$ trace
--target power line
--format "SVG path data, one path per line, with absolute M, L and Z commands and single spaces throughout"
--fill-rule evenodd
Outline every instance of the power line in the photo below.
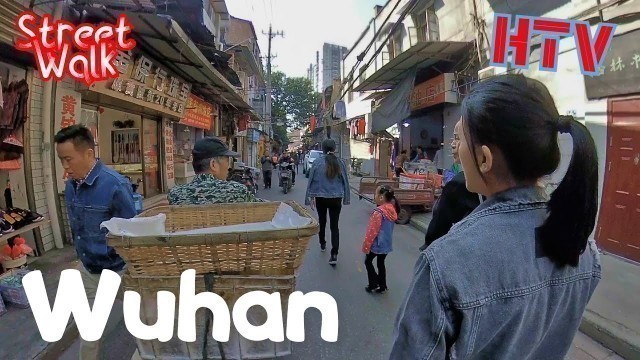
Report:
M 345 78 L 346 82 L 350 81 L 353 76 L 356 69 L 364 59 L 364 57 L 371 48 L 376 41 L 377 38 L 380 33 L 391 17 L 395 12 L 395 11 L 400 4 L 402 0 L 398 0 L 395 5 L 391 10 L 388 15 L 380 26 L 378 30 L 374 33 L 372 39 L 367 46 L 364 51 L 357 56 L 357 61 L 352 68 L 349 73 Z M 370 27 L 375 17 L 374 17 L 368 26 Z M 383 43 L 382 47 L 385 45 Z M 345 95 L 343 94 L 341 98 Z
M 360 70 L 359 72 L 366 71 L 373 61 L 375 61 L 378 55 L 384 48 L 391 36 L 393 36 L 398 27 L 404 26 L 403 22 L 406 16 L 411 12 L 412 12 L 419 2 L 418 0 L 413 0 L 409 7 L 407 6 L 397 21 L 392 27 L 384 40 L 381 45 L 371 58 Z M 342 99 L 353 87 L 357 78 L 352 80 L 351 79 L 349 86 L 347 86 L 342 94 L 341 93 L 340 99 Z M 353 70 L 355 72 L 355 66 Z M 349 82 L 349 79 L 346 80 Z

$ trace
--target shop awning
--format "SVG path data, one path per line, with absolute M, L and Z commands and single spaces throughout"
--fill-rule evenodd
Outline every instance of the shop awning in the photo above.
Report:
M 409 100 L 411 92 L 414 86 L 415 79 L 417 68 L 410 68 L 405 74 L 401 82 L 382 100 L 380 105 L 372 114 L 372 118 L 371 133 L 377 133 L 383 131 L 407 118 L 411 113 L 411 109 Z
M 169 16 L 134 12 L 124 12 L 102 8 L 84 7 L 91 21 L 107 21 L 113 23 L 120 14 L 125 14 L 134 28 L 133 35 L 140 49 L 154 58 L 186 81 L 191 83 L 196 91 L 212 99 L 221 99 L 227 102 L 239 110 L 248 110 L 252 109 L 236 91 L 234 87 L 210 62 L 181 28 L 178 23 Z
M 385 90 L 387 91 L 382 91 L 374 92 L 369 95 L 363 99 L 363 101 L 368 100 L 375 100 L 377 101 L 382 99 L 388 95 L 391 91 L 389 90 Z
M 393 88 L 404 78 L 404 74 L 410 69 L 415 67 L 422 68 L 435 65 L 440 62 L 452 62 L 457 59 L 459 53 L 473 43 L 467 42 L 439 41 L 432 42 L 420 42 L 391 60 L 373 74 L 361 82 L 353 91 L 355 92 L 381 90 L 388 90 Z

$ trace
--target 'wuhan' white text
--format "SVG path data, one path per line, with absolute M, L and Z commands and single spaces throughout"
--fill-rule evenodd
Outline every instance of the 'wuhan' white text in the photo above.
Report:
M 95 341 L 101 338 L 120 286 L 121 279 L 116 273 L 106 269 L 102 272 L 93 308 L 89 306 L 79 270 L 70 269 L 62 272 L 54 305 L 50 307 L 41 271 L 32 271 L 23 278 L 23 285 L 42 338 L 49 342 L 58 342 L 61 338 L 72 313 L 81 337 L 86 341 Z M 276 342 L 284 341 L 284 323 L 279 292 L 270 294 L 260 291 L 254 291 L 243 295 L 234 304 L 232 315 L 235 327 L 242 336 L 251 341 L 259 341 L 270 340 Z M 181 276 L 179 300 L 178 339 L 187 342 L 196 342 L 196 311 L 200 308 L 206 308 L 213 312 L 214 318 L 212 329 L 212 335 L 215 340 L 226 343 L 229 339 L 231 322 L 230 310 L 222 297 L 211 292 L 195 293 L 195 270 L 186 270 Z M 287 318 L 286 335 L 289 340 L 295 342 L 303 342 L 305 338 L 304 323 L 304 313 L 309 308 L 316 308 L 322 313 L 321 336 L 324 341 L 336 343 L 338 335 L 338 314 L 337 303 L 331 295 L 321 292 L 294 292 L 289 296 Z M 152 325 L 144 324 L 140 318 L 141 295 L 133 291 L 125 291 L 123 307 L 125 324 L 129 332 L 135 337 L 145 340 L 169 341 L 173 336 L 176 296 L 167 290 L 157 292 L 158 321 Z M 247 318 L 247 311 L 254 306 L 262 306 L 268 314 L 267 322 L 259 326 L 252 325 Z

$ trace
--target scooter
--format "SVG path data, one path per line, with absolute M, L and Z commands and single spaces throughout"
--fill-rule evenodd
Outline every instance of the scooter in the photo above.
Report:
M 286 194 L 291 190 L 292 186 L 292 172 L 289 168 L 290 164 L 286 162 L 282 162 L 284 163 L 279 164 L 279 186 L 283 188 L 284 193 Z
M 245 167 L 244 173 L 242 177 L 242 181 L 243 183 L 253 195 L 256 195 L 259 187 L 259 185 L 254 181 L 253 172 L 251 168 Z
M 237 182 L 246 186 L 249 191 L 253 194 L 257 194 L 258 186 L 254 181 L 251 169 L 245 167 L 242 169 L 230 169 L 228 180 L 231 181 Z

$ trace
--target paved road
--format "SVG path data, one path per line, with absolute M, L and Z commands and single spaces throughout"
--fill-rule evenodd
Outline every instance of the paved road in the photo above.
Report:
M 413 267 L 418 256 L 418 249 L 424 236 L 410 226 L 396 226 L 394 234 L 394 251 L 387 259 L 388 284 L 390 291 L 382 295 L 365 293 L 364 288 L 367 284 L 362 254 L 360 250 L 362 239 L 373 205 L 352 196 L 352 205 L 344 207 L 340 222 L 341 234 L 341 246 L 337 267 L 328 266 L 329 252 L 321 253 L 317 239 L 312 240 L 298 279 L 298 290 L 305 292 L 322 291 L 331 294 L 337 301 L 339 313 L 339 335 L 337 343 L 325 343 L 320 336 L 320 312 L 312 310 L 307 312 L 305 321 L 306 331 L 306 342 L 294 344 L 293 353 L 287 360 L 309 359 L 357 359 L 370 360 L 385 359 L 391 344 L 393 324 L 397 310 L 411 279 Z M 129 360 L 135 349 L 135 343 L 122 323 L 109 339 L 107 345 L 109 360 Z M 611 352 L 580 333 L 575 342 L 576 347 L 568 358 L 574 360 L 611 359 Z M 258 196 L 270 200 L 294 200 L 302 204 L 306 187 L 306 181 L 300 173 L 296 187 L 285 196 L 280 189 L 261 190 Z M 77 359 L 77 342 L 60 359 L 67 360 Z

